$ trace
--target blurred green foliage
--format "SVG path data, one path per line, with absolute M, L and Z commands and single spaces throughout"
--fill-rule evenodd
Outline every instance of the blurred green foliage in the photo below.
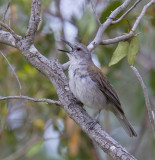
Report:
M 20 156 L 15 160 L 30 160 L 35 159 L 40 160 L 44 159 L 49 160 L 83 160 L 87 159 L 94 160 L 100 157 L 105 158 L 105 154 L 98 149 L 94 145 L 90 140 L 66 114 L 59 106 L 42 103 L 37 103 L 23 100 L 0 101 L 0 160 L 13 154 L 17 154 L 21 148 Z M 128 118 L 134 126 L 140 135 L 143 130 L 144 134 L 139 146 L 135 150 L 135 154 L 138 159 L 145 160 L 154 160 L 155 156 L 154 152 L 155 148 L 155 143 L 149 123 L 147 122 L 148 118 L 144 119 L 146 110 L 143 93 L 141 87 L 129 66 L 126 57 L 115 65 L 109 68 L 108 65 L 113 53 L 117 46 L 117 44 L 98 46 L 95 50 L 102 69 L 118 93 L 124 109 Z M 61 13 L 61 0 L 43 0 L 41 16 L 41 22 L 35 40 L 35 46 L 43 55 L 50 59 L 58 58 L 62 64 L 68 60 L 67 55 L 61 55 L 56 49 L 64 46 L 59 42 L 60 38 L 69 38 L 65 36 L 65 22 L 71 23 L 78 31 L 76 39 L 88 45 L 94 37 L 98 28 L 98 24 L 88 1 L 86 0 L 79 9 L 81 17 L 73 14 L 70 20 Z M 137 36 L 140 46 L 140 50 L 136 58 L 135 64 L 146 83 L 152 106 L 155 104 L 155 67 L 154 63 L 155 59 L 154 46 L 155 38 L 155 18 L 154 5 L 148 9 L 148 10 L 136 32 L 142 32 Z M 22 85 L 22 94 L 36 98 L 50 98 L 55 100 L 59 99 L 53 86 L 46 77 L 30 65 L 27 62 L 22 55 L 17 49 L 0 44 L 0 48 L 14 68 L 19 78 Z M 28 25 L 31 6 L 31 0 L 12 0 L 9 8 L 11 27 L 17 34 L 24 36 Z M 19 95 L 19 86 L 9 66 L 0 54 L 0 96 Z M 128 150 L 131 151 L 136 145 L 136 139 L 130 139 L 122 130 L 118 130 L 120 126 L 111 114 L 106 119 L 101 115 L 101 123 L 108 132 Z M 108 28 L 103 36 L 105 38 L 111 38 L 129 32 L 129 26 L 127 21 L 123 20 L 117 24 L 113 25 Z M 96 7 L 102 23 L 106 20 L 110 13 L 121 4 L 121 1 L 106 1 L 106 6 L 102 11 L 98 11 L 103 4 L 103 1 L 97 1 Z M 135 22 L 134 21 L 142 9 L 142 4 L 126 17 L 131 25 Z M 8 1 L 0 0 L 0 18 L 2 19 L 3 14 L 7 5 Z M 31 137 L 38 136 L 39 140 L 31 144 Z M 61 28 L 55 31 L 51 26 L 51 24 L 57 25 L 56 29 Z M 54 23 L 53 18 L 57 19 L 61 25 Z M 6 23 L 9 23 L 9 13 L 6 16 Z M 147 123 L 143 129 L 142 126 L 143 122 Z M 70 6 L 65 10 L 71 10 Z M 27 148 L 22 148 L 30 144 Z

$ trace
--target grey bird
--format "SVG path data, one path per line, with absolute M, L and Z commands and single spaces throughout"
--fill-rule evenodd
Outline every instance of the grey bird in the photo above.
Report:
M 91 57 L 91 53 L 89 51 L 86 46 L 81 43 L 71 43 L 65 40 L 63 40 L 66 44 L 70 46 L 72 50 L 70 51 L 63 50 L 59 50 L 59 51 L 66 52 L 70 60 L 70 65 L 68 70 L 69 78 L 69 86 L 74 96 L 86 106 L 95 109 L 99 113 L 102 109 L 106 109 L 111 111 L 115 115 L 126 132 L 130 137 L 137 136 L 136 132 L 135 131 L 127 119 L 123 110 L 118 96 L 114 89 L 111 85 L 108 80 L 103 73 L 93 62 Z

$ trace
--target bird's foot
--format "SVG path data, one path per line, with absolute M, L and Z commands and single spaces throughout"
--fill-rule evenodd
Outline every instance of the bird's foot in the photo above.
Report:
M 79 105 L 83 106 L 83 103 L 80 101 L 78 99 L 76 103 Z
M 94 126 L 98 123 L 99 123 L 98 119 L 93 119 L 93 120 L 87 123 L 87 129 L 89 130 L 93 130 Z

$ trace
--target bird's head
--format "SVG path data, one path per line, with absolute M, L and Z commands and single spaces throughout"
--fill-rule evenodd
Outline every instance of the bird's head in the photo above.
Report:
M 77 43 L 71 43 L 67 41 L 62 39 L 62 41 L 66 43 L 71 49 L 71 51 L 64 50 L 58 49 L 59 51 L 67 53 L 68 56 L 71 61 L 74 60 L 78 60 L 76 61 L 81 60 L 85 60 L 83 59 L 89 60 L 91 59 L 91 55 L 88 49 L 87 50 L 87 46 L 84 45 L 84 44 L 76 42 Z

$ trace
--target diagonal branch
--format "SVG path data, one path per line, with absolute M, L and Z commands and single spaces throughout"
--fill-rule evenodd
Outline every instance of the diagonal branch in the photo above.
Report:
M 101 23 L 95 9 L 95 7 L 93 3 L 93 0 L 90 0 L 91 5 L 95 16 L 97 21 L 98 21 L 99 25 L 101 25 Z
M 143 0 L 137 0 L 129 10 L 126 11 L 128 12 L 126 12 L 118 19 L 112 22 L 112 24 L 115 24 L 119 22 L 130 12 L 139 4 L 137 3 L 139 3 Z
M 7 62 L 9 66 L 13 72 L 13 74 L 14 74 L 19 86 L 20 91 L 20 95 L 22 95 L 22 87 L 19 79 L 14 69 L 6 57 L 1 50 L 0 52 L 4 58 Z
M 7 31 L 9 31 L 16 40 L 19 40 L 20 38 L 20 36 L 19 36 L 6 24 L 0 21 L 0 26 L 4 27 Z
M 5 24 L 6 15 L 10 6 L 10 4 L 11 0 L 9 0 L 7 6 L 3 15 L 2 22 L 4 22 Z
M 137 77 L 140 83 L 143 90 L 144 95 L 147 109 L 148 113 L 148 115 L 152 128 L 154 136 L 155 139 L 155 124 L 154 113 L 151 107 L 150 103 L 149 98 L 146 87 L 140 74 L 136 68 L 137 67 L 131 66 L 132 71 L 133 70 Z
M 133 26 L 132 30 L 135 31 L 139 24 L 141 20 L 145 14 L 147 9 L 153 4 L 155 3 L 155 0 L 150 0 L 150 2 L 145 5 L 142 10 L 142 11 L 135 22 Z
M 113 20 L 114 19 L 108 18 L 99 28 L 96 35 L 94 39 L 88 46 L 88 47 L 89 50 L 93 50 L 98 44 L 101 44 L 103 34 L 105 30 L 109 27 Z M 109 17 L 113 17 L 114 18 L 122 11 L 128 7 L 128 6 L 131 2 L 131 0 L 125 0 L 124 3 L 117 8 L 113 11 L 112 12 Z
M 120 41 L 126 40 L 132 37 L 134 34 L 133 34 L 136 30 L 141 20 L 144 16 L 146 12 L 146 11 L 151 5 L 155 3 L 155 0 L 152 0 L 144 6 L 140 14 L 137 18 L 130 32 L 127 34 L 113 38 L 112 39 L 102 40 L 101 44 L 109 44 L 116 43 Z
M 56 101 L 49 99 L 44 98 L 40 99 L 38 99 L 26 96 L 21 95 L 19 96 L 8 96 L 4 97 L 0 96 L 0 101 L 12 99 L 23 99 L 30 100 L 36 102 L 44 102 L 52 104 L 61 105 L 60 101 Z
M 96 35 L 93 41 L 88 45 L 88 49 L 91 51 L 92 50 L 96 47 L 96 45 L 100 44 L 105 45 L 119 42 L 120 41 L 126 40 L 130 38 L 134 35 L 133 33 L 137 28 L 141 20 L 144 16 L 146 12 L 146 11 L 151 5 L 155 3 L 155 0 L 150 0 L 150 2 L 145 5 L 142 10 L 140 14 L 136 20 L 131 30 L 128 34 L 119 36 L 114 38 L 108 39 L 106 40 L 102 39 L 102 36 L 104 32 L 109 25 L 113 23 L 113 19 L 109 20 L 110 18 L 107 19 L 102 25 L 103 26 L 100 26 Z M 109 17 L 111 17 L 115 18 L 118 14 L 118 11 L 120 14 L 120 10 L 118 8 L 121 8 L 121 12 L 124 8 L 124 6 L 126 7 L 128 6 L 130 2 L 125 0 L 123 4 L 112 12 Z M 123 6 L 122 8 L 120 7 Z M 131 7 L 130 9 L 132 9 Z
M 40 20 L 41 4 L 42 3 L 41 0 L 32 0 L 31 15 L 30 17 L 28 29 L 27 29 L 25 37 L 26 37 L 27 41 L 29 44 L 29 45 L 33 44 L 35 36 L 36 31 L 37 31 Z

